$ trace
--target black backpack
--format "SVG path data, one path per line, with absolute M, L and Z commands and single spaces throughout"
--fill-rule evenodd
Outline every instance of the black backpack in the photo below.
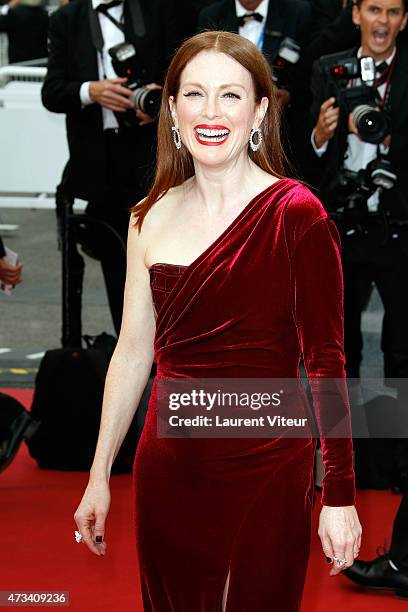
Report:
M 47 351 L 40 365 L 35 384 L 35 390 L 31 412 L 33 418 L 41 423 L 35 435 L 27 442 L 31 456 L 36 460 L 41 468 L 64 470 L 89 470 L 93 460 L 99 429 L 105 378 L 109 363 L 116 341 L 114 337 L 104 333 L 96 337 L 85 336 L 87 348 L 64 348 Z M 144 415 L 150 389 L 148 384 L 138 410 L 112 467 L 112 473 L 127 472 L 131 471 L 137 443 L 143 425 L 140 421 Z

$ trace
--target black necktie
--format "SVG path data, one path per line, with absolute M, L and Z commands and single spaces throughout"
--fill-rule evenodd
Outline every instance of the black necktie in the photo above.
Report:
M 259 13 L 254 12 L 252 13 L 248 13 L 238 17 L 238 25 L 239 27 L 243 27 L 248 21 L 254 20 L 260 22 L 264 21 L 263 20 L 263 16 Z
M 390 71 L 391 65 L 384 61 L 377 65 L 376 68 L 376 78 L 374 84 L 375 88 L 377 88 L 388 80 L 389 75 Z
M 111 0 L 110 2 L 106 3 L 102 3 L 97 6 L 95 10 L 102 13 L 106 13 L 106 11 L 113 7 L 122 5 L 123 4 L 123 0 Z
M 376 72 L 379 76 L 380 75 L 388 68 L 388 66 L 387 62 L 383 61 L 378 65 L 376 67 Z

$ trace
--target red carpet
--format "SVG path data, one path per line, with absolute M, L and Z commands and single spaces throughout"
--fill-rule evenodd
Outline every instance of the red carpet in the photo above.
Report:
M 1 560 L 0 589 L 66 591 L 70 593 L 70 610 L 77 612 L 142 612 L 137 575 L 137 565 L 134 547 L 130 475 L 112 476 L 111 481 L 112 503 L 107 523 L 106 537 L 108 548 L 106 557 L 95 557 L 84 546 L 76 544 L 74 537 L 75 525 L 73 515 L 87 482 L 87 474 L 75 472 L 40 471 L 23 444 L 13 463 L 0 477 Z M 401 612 L 408 609 L 408 602 L 396 598 L 387 591 L 370 591 L 359 589 L 342 576 L 329 577 L 327 564 L 321 550 L 316 526 L 321 501 L 317 500 L 314 515 L 312 547 L 302 612 L 374 612 L 378 611 Z M 374 558 L 376 546 L 390 540 L 392 521 L 401 498 L 388 492 L 363 491 L 358 494 L 358 508 L 364 532 L 360 558 Z M 4 390 L 29 406 L 33 392 L 25 390 Z M 271 612 L 281 612 L 274 609 L 271 601 Z

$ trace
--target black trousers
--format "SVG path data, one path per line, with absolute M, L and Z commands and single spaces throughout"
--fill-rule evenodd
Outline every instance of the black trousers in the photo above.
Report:
M 384 379 L 394 379 L 393 384 L 397 386 L 399 411 L 403 429 L 400 433 L 407 432 L 408 409 L 407 384 L 402 381 L 398 386 L 398 379 L 408 379 L 408 227 L 390 226 L 387 235 L 382 225 L 376 224 L 366 227 L 365 232 L 357 231 L 347 234 L 350 228 L 338 223 L 342 241 L 342 249 L 344 284 L 345 335 L 346 369 L 349 377 L 359 378 L 362 358 L 363 339 L 361 331 L 361 316 L 368 302 L 373 285 L 377 287 L 384 309 L 381 338 L 381 347 L 384 357 Z M 400 570 L 408 573 L 408 493 L 405 492 L 394 522 L 390 553 L 390 557 Z M 400 438 L 394 440 L 393 449 L 396 468 L 401 472 L 408 470 L 408 443 L 405 434 Z
M 366 228 L 367 233 L 356 232 L 346 236 L 347 228 L 339 224 L 342 240 L 344 285 L 345 335 L 346 369 L 349 377 L 359 378 L 363 344 L 361 329 L 361 319 L 362 313 L 368 302 L 373 284 L 377 287 L 384 309 L 381 338 L 381 348 L 384 358 L 384 378 L 408 378 L 408 227 L 390 227 L 388 240 L 384 243 L 384 227 L 378 223 Z
M 389 552 L 391 560 L 394 562 L 398 569 L 408 574 L 408 491 L 403 496 L 395 519 L 393 527 L 391 547 Z
M 88 215 L 101 221 L 113 228 L 114 232 L 103 226 L 90 224 L 87 233 L 90 249 L 100 258 L 110 310 L 115 330 L 119 335 L 123 308 L 123 300 L 126 272 L 126 246 L 130 212 L 130 208 L 145 196 L 152 177 L 155 142 L 154 126 L 148 125 L 136 130 L 105 130 L 104 135 L 105 156 L 106 162 L 102 179 L 104 187 L 100 197 L 89 202 L 86 211 Z

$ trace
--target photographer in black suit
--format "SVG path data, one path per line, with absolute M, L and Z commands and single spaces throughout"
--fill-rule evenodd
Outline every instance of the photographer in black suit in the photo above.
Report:
M 296 158 L 300 147 L 298 143 L 300 134 L 304 134 L 304 123 L 299 126 L 298 96 L 292 94 L 295 88 L 295 67 L 299 53 L 298 49 L 290 47 L 281 52 L 281 46 L 286 37 L 299 44 L 304 35 L 310 13 L 310 4 L 308 0 L 220 0 L 201 11 L 198 22 L 198 30 L 213 29 L 235 32 L 250 40 L 262 50 L 272 68 L 272 72 L 278 88 L 278 99 L 283 110 L 282 137 L 287 155 L 292 165 L 296 166 Z M 284 55 L 286 59 L 277 56 Z
M 132 45 L 136 53 L 136 77 L 149 89 L 159 88 L 168 62 L 176 44 L 177 33 L 173 2 L 168 0 L 112 0 L 78 0 L 62 7 L 51 16 L 49 32 L 50 53 L 48 71 L 42 90 L 43 105 L 51 111 L 66 114 L 67 132 L 70 156 L 59 191 L 72 198 L 77 197 L 88 201 L 87 213 L 111 225 L 126 243 L 130 207 L 144 196 L 151 175 L 154 158 L 156 126 L 150 113 L 144 112 L 131 101 L 126 77 L 119 78 L 112 63 L 111 48 L 125 42 Z M 88 234 L 86 249 L 91 250 L 101 261 L 112 316 L 117 334 L 120 330 L 125 276 L 125 254 L 119 241 L 106 230 L 93 228 Z
M 47 57 L 47 42 L 48 14 L 44 7 L 44 0 L 9 0 L 11 1 L 0 8 L 0 32 L 7 34 L 8 40 L 8 59 L 9 63 L 23 62 Z
M 302 38 L 310 13 L 310 6 L 308 0 L 221 0 L 202 10 L 198 22 L 198 30 L 212 29 L 229 31 L 238 33 L 253 42 L 263 51 L 272 66 L 275 62 L 281 43 L 286 36 L 297 42 Z M 289 102 L 290 82 L 285 89 L 281 88 L 279 92 L 279 97 L 283 106 Z
M 408 47 L 396 44 L 397 35 L 405 28 L 407 20 L 407 4 L 405 0 L 357 0 L 352 10 L 353 23 L 360 28 L 361 41 L 358 48 L 320 58 L 314 67 L 312 83 L 314 128 L 311 137 L 311 155 L 315 156 L 315 178 L 321 195 L 341 234 L 343 252 L 346 368 L 349 377 L 359 378 L 362 352 L 361 315 L 374 282 L 378 289 L 384 308 L 381 348 L 384 354 L 384 373 L 386 379 L 391 379 L 398 392 L 399 416 L 403 424 L 398 435 L 407 431 L 407 394 L 405 381 L 408 377 L 408 285 L 407 280 L 408 258 L 408 178 L 406 170 L 406 146 L 408 135 Z M 391 551 L 371 561 L 357 561 L 344 573 L 361 585 L 390 588 L 408 596 L 408 508 L 406 491 L 395 523 Z M 407 483 L 408 463 L 407 440 L 401 438 L 394 440 L 396 475 L 402 488 Z M 377 110 L 363 109 L 361 104 L 372 104 Z M 347 72 L 355 73 L 353 78 L 347 77 Z

